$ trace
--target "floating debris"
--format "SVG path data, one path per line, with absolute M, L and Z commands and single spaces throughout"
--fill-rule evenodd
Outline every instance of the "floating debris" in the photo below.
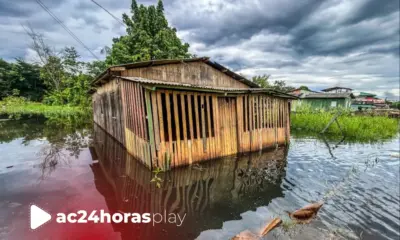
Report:
M 393 153 L 389 156 L 396 158 L 400 158 L 400 153 Z
M 282 222 L 283 221 L 279 218 L 274 218 L 274 219 L 267 223 L 267 224 L 262 230 L 260 235 L 263 236 L 264 236 L 274 229 L 275 228 L 279 226 Z
M 7 168 L 7 169 L 15 167 L 12 165 L 10 166 L 5 167 Z
M 245 230 L 239 233 L 239 234 L 232 238 L 232 240 L 260 240 L 261 238 L 255 234 L 248 230 Z
M 306 224 L 311 222 L 311 220 L 315 218 L 318 212 L 324 203 L 322 202 L 318 202 L 316 203 L 310 204 L 300 209 L 293 212 L 292 213 L 288 212 L 289 216 L 292 220 L 296 221 L 296 223 L 301 223 Z
M 255 234 L 249 230 L 245 230 L 239 233 L 239 234 L 232 238 L 232 240 L 258 240 L 260 239 L 282 223 L 282 220 L 279 218 L 275 218 L 273 219 L 267 223 L 263 229 L 262 228 L 259 235 Z

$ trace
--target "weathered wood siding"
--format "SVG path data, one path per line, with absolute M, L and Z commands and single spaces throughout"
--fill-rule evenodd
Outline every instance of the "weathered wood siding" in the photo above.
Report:
M 238 140 L 239 152 L 246 152 L 255 151 L 274 146 L 277 144 L 283 144 L 289 141 L 289 130 L 290 126 L 289 121 L 289 104 L 287 100 L 261 95 L 245 95 L 237 97 Z
M 146 90 L 147 101 L 151 102 L 147 117 L 152 134 L 150 139 L 152 162 L 152 167 L 158 167 L 166 169 L 208 160 L 243 152 L 257 151 L 280 144 L 285 144 L 289 139 L 289 108 L 288 101 L 284 99 L 274 98 L 263 95 L 249 95 L 234 97 L 228 97 L 212 94 L 178 91 L 160 90 L 154 91 Z
M 219 123 L 216 122 L 215 117 L 218 112 L 218 107 L 216 95 L 191 92 L 184 92 L 163 90 L 153 91 L 145 90 L 151 105 L 148 111 L 148 120 L 152 122 L 154 126 L 149 126 L 153 129 L 154 145 L 154 156 L 153 167 L 159 167 L 167 169 L 182 165 L 187 165 L 192 163 L 210 159 L 220 156 L 218 146 L 219 136 Z
M 121 87 L 122 97 L 122 103 L 124 111 L 124 117 L 125 146 L 128 152 L 132 155 L 138 159 L 144 164 L 149 167 L 151 167 L 151 162 L 150 147 L 148 125 L 147 121 L 146 114 L 144 91 L 143 87 L 137 83 L 126 81 L 122 81 Z
M 152 66 L 140 68 L 129 69 L 121 72 L 121 76 L 136 77 L 140 77 L 149 79 L 153 80 L 157 80 L 171 82 L 188 83 L 203 86 L 232 87 L 230 88 L 250 88 L 245 84 L 240 82 L 206 64 L 201 62 L 192 62 L 190 63 L 168 64 L 169 65 Z
M 123 144 L 125 144 L 125 138 L 124 123 L 125 115 L 123 112 L 123 106 L 121 96 L 121 91 L 120 82 L 117 80 L 113 80 L 98 88 L 96 93 L 92 97 L 92 101 L 94 118 L 94 122 L 116 139 Z
M 127 151 L 149 168 L 159 167 L 163 169 L 168 169 L 180 166 L 245 152 L 256 151 L 288 142 L 290 137 L 289 128 L 289 105 L 288 100 L 264 95 L 252 94 L 233 96 L 224 96 L 223 94 L 165 90 L 158 90 L 154 91 L 144 87 L 139 83 L 128 81 L 113 80 L 99 88 L 93 96 L 94 120 L 97 124 L 126 147 Z

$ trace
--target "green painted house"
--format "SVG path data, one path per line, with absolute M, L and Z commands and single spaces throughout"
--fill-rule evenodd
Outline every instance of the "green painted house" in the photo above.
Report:
M 298 100 L 296 100 L 292 103 L 292 107 L 293 111 L 297 111 L 295 109 L 304 105 L 310 106 L 313 110 L 323 109 L 327 110 L 333 108 L 351 108 L 352 99 L 354 99 L 354 95 L 351 93 L 319 93 L 311 92 L 300 95 Z

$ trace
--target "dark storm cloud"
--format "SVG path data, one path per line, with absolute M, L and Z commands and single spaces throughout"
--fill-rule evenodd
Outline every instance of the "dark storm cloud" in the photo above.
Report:
M 353 1 L 354 5 L 350 12 L 341 14 L 342 9 L 338 9 L 332 16 L 323 12 L 326 7 L 334 8 L 338 5 L 347 2 L 334 0 L 330 1 L 324 0 L 303 0 L 289 3 L 285 1 L 266 1 L 256 4 L 252 1 L 230 1 L 234 6 L 227 3 L 208 3 L 209 9 L 195 9 L 191 8 L 179 9 L 180 1 L 170 3 L 173 8 L 177 8 L 181 11 L 174 11 L 175 14 L 171 14 L 172 22 L 178 29 L 190 31 L 189 39 L 203 43 L 210 47 L 216 47 L 236 43 L 242 40 L 247 40 L 266 29 L 271 33 L 286 34 L 290 36 L 290 46 L 301 56 L 336 54 L 343 55 L 363 47 L 384 42 L 393 42 L 399 34 L 399 28 L 398 21 L 394 21 L 392 25 L 388 26 L 391 30 L 381 31 L 372 23 L 377 22 L 384 23 L 392 18 L 398 18 L 399 5 L 398 0 L 387 0 L 379 1 L 373 0 Z M 272 46 L 265 45 L 260 48 L 271 48 Z M 314 20 L 312 16 L 317 16 Z
M 267 29 L 272 32 L 287 33 L 305 19 L 309 14 L 317 9 L 325 1 L 319 0 L 301 1 L 281 1 L 281 3 L 270 1 L 261 1 L 256 4 L 252 1 L 231 1 L 231 5 L 224 3 L 208 3 L 210 8 L 215 7 L 198 13 L 198 9 L 188 8 L 182 10 L 181 14 L 172 16 L 173 23 L 179 30 L 191 30 L 194 38 L 208 45 L 212 45 L 217 43 L 222 39 L 229 39 L 233 42 L 248 38 L 261 31 Z M 171 5 L 175 8 L 181 4 L 178 0 Z
M 367 19 L 385 16 L 390 14 L 399 10 L 399 1 L 397 0 L 382 0 L 378 1 L 374 0 L 366 0 L 360 7 L 356 9 L 346 22 L 346 24 L 354 24 L 364 20 Z
M 399 0 L 201 0 L 163 0 L 167 19 L 172 26 L 177 28 L 179 37 L 191 45 L 190 51 L 200 56 L 207 56 L 248 77 L 260 74 L 271 74 L 271 81 L 284 80 L 292 86 L 306 85 L 316 90 L 338 84 L 365 91 L 376 91 L 377 95 L 398 96 L 399 68 Z M 92 60 L 92 56 L 81 46 L 33 0 L 0 0 L 0 58 L 11 59 L 18 57 L 30 57 L 33 53 L 29 49 L 30 40 L 20 25 L 29 23 L 37 32 L 44 34 L 48 43 L 57 48 L 68 46 L 75 46 L 84 60 Z M 126 33 L 124 27 L 90 0 L 41 0 L 65 24 L 95 53 L 104 58 L 99 52 L 105 46 L 111 46 L 112 38 Z M 119 19 L 124 12 L 130 15 L 131 0 L 95 0 Z M 156 4 L 158 0 L 137 0 L 138 4 Z
M 13 17 L 30 16 L 36 12 L 37 11 L 37 7 L 40 7 L 35 0 L 30 1 L 24 0 L 1 0 L 0 3 L 0 16 L 5 17 Z M 62 4 L 65 0 L 58 1 L 48 0 L 40 0 L 49 8 L 53 8 L 58 6 Z
M 305 27 L 301 26 L 290 33 L 293 37 L 291 43 L 300 54 L 312 55 L 316 54 L 321 55 L 333 54 L 344 55 L 350 52 L 364 47 L 382 43 L 390 43 L 397 42 L 399 34 L 398 9 L 398 0 L 390 0 L 378 1 L 371 0 L 365 1 L 341 21 L 335 24 L 330 24 L 329 21 L 321 24 L 310 22 Z M 393 24 L 386 25 L 391 20 Z

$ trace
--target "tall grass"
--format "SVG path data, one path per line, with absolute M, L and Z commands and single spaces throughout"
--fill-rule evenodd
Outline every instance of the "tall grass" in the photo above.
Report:
M 386 117 L 387 116 L 357 116 L 345 109 L 338 109 L 341 111 L 341 115 L 337 119 L 346 138 L 350 140 L 365 141 L 377 141 L 396 137 L 399 131 L 399 123 L 398 119 Z M 298 112 L 291 114 L 291 126 L 294 131 L 307 132 L 316 134 L 321 132 L 327 125 L 337 112 L 339 110 L 312 110 L 310 107 L 306 106 L 296 110 Z M 334 123 L 326 130 L 326 134 L 341 136 L 342 133 L 337 124 Z
M 0 115 L 5 115 L 11 118 L 18 118 L 19 116 L 34 115 L 42 115 L 48 118 L 55 117 L 67 117 L 79 115 L 82 116 L 90 116 L 91 113 L 91 109 L 87 107 L 70 106 L 66 105 L 62 106 L 57 106 L 47 105 L 40 103 L 27 101 L 22 98 L 16 97 L 9 97 L 0 101 Z

